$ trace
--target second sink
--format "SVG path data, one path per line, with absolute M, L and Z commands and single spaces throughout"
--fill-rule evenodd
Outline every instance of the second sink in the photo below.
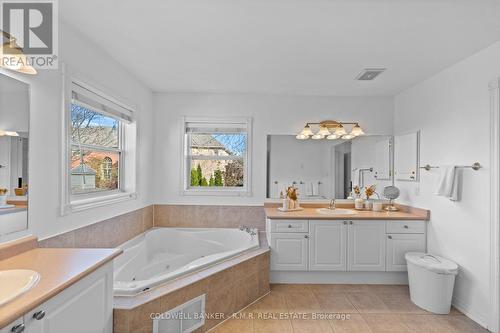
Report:
M 0 271 L 0 306 L 16 298 L 22 294 L 26 292 L 36 285 L 40 277 L 39 273 L 31 270 L 18 269 L 16 270 L 12 270 Z

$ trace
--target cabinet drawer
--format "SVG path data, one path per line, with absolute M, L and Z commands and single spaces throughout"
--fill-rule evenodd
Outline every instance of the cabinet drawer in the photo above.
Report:
M 396 234 L 406 233 L 413 234 L 420 234 L 425 233 L 426 228 L 425 221 L 407 220 L 409 221 L 386 221 L 386 232 L 389 234 L 393 233 Z
M 308 232 L 308 220 L 272 220 L 270 221 L 271 227 L 271 232 L 292 233 L 301 233 Z

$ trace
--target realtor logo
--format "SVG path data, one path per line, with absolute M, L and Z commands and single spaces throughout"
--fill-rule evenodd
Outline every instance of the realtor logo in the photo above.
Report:
M 20 49 L 26 57 L 31 66 L 41 68 L 57 68 L 57 44 L 58 40 L 57 31 L 58 27 L 57 8 L 56 0 L 39 0 L 30 2 L 15 0 L 0 0 L 1 6 L 1 21 L 3 53 L 4 57 L 14 54 L 18 54 Z

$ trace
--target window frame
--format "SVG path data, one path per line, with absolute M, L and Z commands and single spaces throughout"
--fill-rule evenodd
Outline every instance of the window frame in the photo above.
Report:
M 75 212 L 116 203 L 127 200 L 132 200 L 137 198 L 136 188 L 137 170 L 137 153 L 135 149 L 137 142 L 136 120 L 134 116 L 137 108 L 127 105 L 113 97 L 113 95 L 106 92 L 96 84 L 90 83 L 86 83 L 90 80 L 83 80 L 77 75 L 69 72 L 67 68 L 63 66 L 63 100 L 62 119 L 61 174 L 62 178 L 61 185 L 61 196 L 60 215 L 66 215 Z M 104 98 L 117 105 L 130 111 L 132 115 L 131 120 L 128 124 L 124 121 L 119 121 L 120 126 L 119 131 L 119 167 L 118 189 L 103 191 L 94 191 L 86 193 L 76 194 L 72 194 L 70 165 L 72 148 L 75 146 L 72 142 L 71 135 L 71 111 L 73 84 L 76 84 Z M 116 148 L 98 146 L 86 144 L 81 144 L 83 149 L 88 148 L 95 151 L 116 152 Z M 104 112 L 105 116 L 109 115 Z
M 253 119 L 250 117 L 200 117 L 182 116 L 181 119 L 181 161 L 181 195 L 188 196 L 252 196 L 252 131 Z M 242 158 L 244 165 L 244 183 L 242 187 L 190 187 L 191 160 L 193 155 L 189 155 L 189 140 L 188 140 L 186 131 L 188 123 L 194 123 L 209 124 L 215 128 L 233 124 L 237 127 L 246 128 L 245 132 L 247 139 L 245 153 Z M 209 156 L 200 155 L 195 159 L 204 160 L 236 160 L 239 158 L 221 156 L 217 155 Z

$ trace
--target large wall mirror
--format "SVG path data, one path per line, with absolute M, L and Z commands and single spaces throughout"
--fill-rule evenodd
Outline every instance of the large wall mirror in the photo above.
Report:
M 357 137 L 351 140 L 297 140 L 294 135 L 267 135 L 267 198 L 278 199 L 288 186 L 294 185 L 298 189 L 300 201 L 309 200 L 346 199 L 350 197 L 353 186 L 358 185 L 363 187 L 375 184 L 379 194 L 385 186 L 392 185 L 393 173 L 393 137 L 380 135 L 366 136 Z
M 7 234 L 23 230 L 28 227 L 28 207 L 29 179 L 28 170 L 29 138 L 29 120 L 30 98 L 29 85 L 8 76 L 0 74 L 0 237 Z

